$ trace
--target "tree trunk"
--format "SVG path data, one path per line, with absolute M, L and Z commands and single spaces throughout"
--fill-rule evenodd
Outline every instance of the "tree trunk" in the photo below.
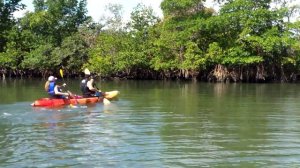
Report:
M 264 66 L 260 64 L 261 65 L 257 65 L 256 78 L 257 81 L 264 80 L 265 80 L 265 77 Z
M 217 82 L 225 82 L 226 80 L 227 77 L 228 79 L 228 71 L 226 67 L 223 65 L 220 64 L 216 65 L 216 66 L 213 72 L 213 76 L 216 78 Z

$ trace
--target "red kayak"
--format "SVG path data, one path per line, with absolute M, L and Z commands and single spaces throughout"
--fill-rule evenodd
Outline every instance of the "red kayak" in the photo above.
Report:
M 68 105 L 83 105 L 96 103 L 103 100 L 103 98 L 93 97 L 91 98 L 78 98 L 64 99 L 60 99 L 42 98 L 35 101 L 31 104 L 32 106 L 41 107 L 54 107 Z
M 83 105 L 92 104 L 103 101 L 103 97 L 95 97 L 83 98 L 80 96 L 75 96 L 74 98 L 64 99 L 43 98 L 34 101 L 31 105 L 37 107 L 55 107 L 67 105 Z M 112 99 L 116 97 L 119 93 L 119 91 L 111 91 L 109 92 L 104 92 L 106 93 L 105 98 L 108 99 Z

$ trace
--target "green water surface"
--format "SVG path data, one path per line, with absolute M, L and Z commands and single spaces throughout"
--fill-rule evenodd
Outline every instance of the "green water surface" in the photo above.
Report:
M 55 108 L 34 108 L 29 105 L 36 99 L 47 96 L 43 89 L 44 81 L 40 79 L 24 80 L 0 80 L 0 167 L 131 167 L 245 167 L 300 167 L 300 84 L 221 84 L 168 81 L 100 81 L 102 91 L 120 90 L 119 99 L 106 106 L 100 103 L 93 106 L 83 106 Z M 68 84 L 66 89 L 79 93 L 79 80 L 64 80 Z

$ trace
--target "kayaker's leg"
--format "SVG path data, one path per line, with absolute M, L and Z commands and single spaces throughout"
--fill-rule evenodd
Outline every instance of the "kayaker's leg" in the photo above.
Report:
M 57 95 L 49 94 L 49 98 L 52 99 L 60 99 L 61 97 Z

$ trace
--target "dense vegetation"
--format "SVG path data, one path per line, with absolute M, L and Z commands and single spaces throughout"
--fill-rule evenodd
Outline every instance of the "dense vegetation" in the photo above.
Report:
M 124 23 L 122 16 L 122 6 L 113 3 L 107 7 L 110 17 L 104 17 L 98 22 L 94 22 L 91 17 L 87 15 L 86 0 L 60 0 L 56 1 L 44 0 L 33 0 L 34 11 L 28 12 L 21 18 L 15 18 L 13 12 L 26 8 L 19 0 L 0 0 L 0 70 L 1 76 L 19 77 L 46 76 L 50 74 L 58 74 L 58 69 L 63 68 L 66 75 L 71 76 L 80 76 L 85 66 L 102 77 L 113 77 L 131 79 L 188 79 L 205 81 L 234 82 L 262 82 L 277 81 L 288 82 L 297 80 L 300 68 L 300 22 L 295 18 L 299 17 L 299 7 L 291 5 L 284 0 L 219 0 L 220 10 L 216 11 L 205 6 L 203 0 L 162 0 L 161 7 L 164 15 L 163 19 L 157 17 L 151 8 L 139 3 L 131 14 L 131 20 Z

